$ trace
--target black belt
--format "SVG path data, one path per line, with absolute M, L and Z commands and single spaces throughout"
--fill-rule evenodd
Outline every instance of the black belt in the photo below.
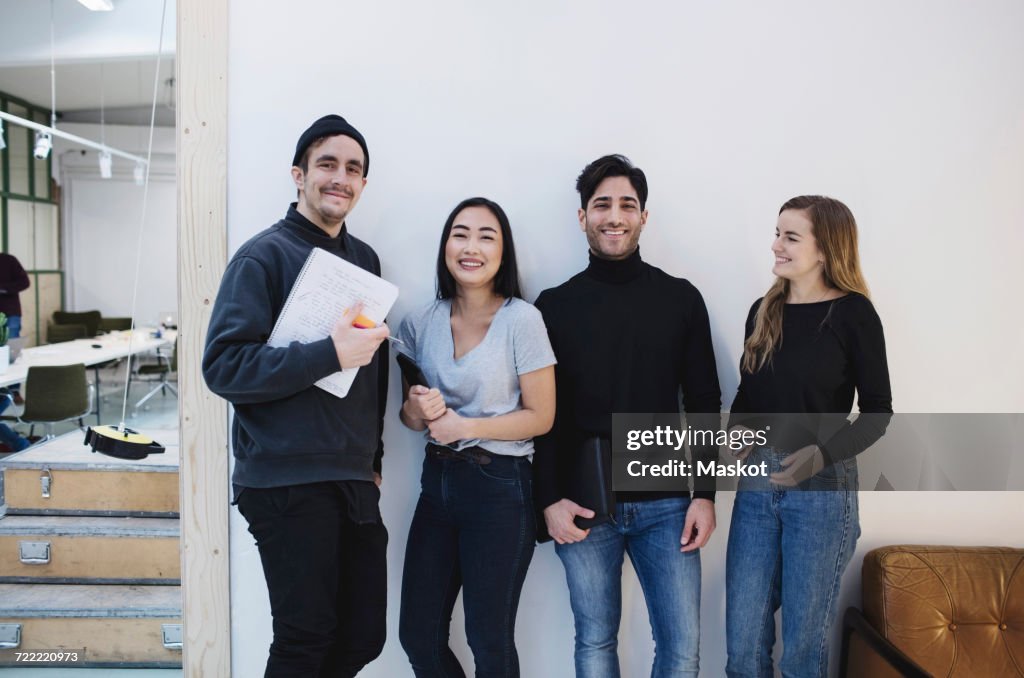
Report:
M 436 445 L 432 443 L 428 443 L 426 447 L 426 453 L 431 456 L 437 459 L 448 459 L 465 461 L 482 465 L 486 465 L 492 463 L 492 455 L 488 453 L 478 446 L 457 450 L 448 447 Z

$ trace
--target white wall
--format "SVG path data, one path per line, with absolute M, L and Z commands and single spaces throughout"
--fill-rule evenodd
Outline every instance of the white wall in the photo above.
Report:
M 174 170 L 174 129 L 158 128 L 154 132 L 154 152 L 148 196 L 143 210 L 144 189 L 134 183 L 132 162 L 113 157 L 113 176 L 109 179 L 99 178 L 97 151 L 88 150 L 84 153 L 73 143 L 58 139 L 55 143 L 54 173 L 62 188 L 62 202 L 66 308 L 75 311 L 100 310 L 104 316 L 131 316 L 134 295 L 137 324 L 154 325 L 160 312 L 177 310 L 176 203 L 176 184 Z M 108 126 L 105 132 L 105 142 L 120 150 L 146 158 L 149 137 L 148 127 Z M 99 125 L 69 124 L 60 126 L 62 130 L 95 141 L 101 138 Z M 137 295 L 132 284 L 138 277 Z
M 369 182 L 349 226 L 382 255 L 384 274 L 402 288 L 392 324 L 433 294 L 432 262 L 442 221 L 458 199 L 481 193 L 500 202 L 511 216 L 529 299 L 581 269 L 587 249 L 576 224 L 575 177 L 585 163 L 609 151 L 626 153 L 649 174 L 651 217 L 640 246 L 646 260 L 697 284 L 709 305 L 725 405 L 735 391 L 745 312 L 771 282 L 769 245 L 779 204 L 798 193 L 826 193 L 846 201 L 860 221 L 863 264 L 887 333 L 895 408 L 901 412 L 1024 412 L 1024 323 L 1015 308 L 1024 279 L 1018 260 L 1024 248 L 1024 80 L 1023 5 L 1014 1 L 826 4 L 805 2 L 650 3 L 637 9 L 618 2 L 422 3 L 337 3 L 309 0 L 302 7 L 234 2 L 229 36 L 229 238 L 232 249 L 281 216 L 294 193 L 287 173 L 296 138 L 311 121 L 327 112 L 341 112 L 366 135 L 371 155 Z M 863 538 L 843 584 L 843 605 L 857 599 L 860 558 L 872 547 L 897 541 L 1021 545 L 1024 523 L 1021 493 L 862 493 Z M 519 609 L 518 642 L 525 676 L 571 676 L 572 624 L 561 566 L 548 544 L 537 550 Z M 394 382 L 387 426 L 383 512 L 391 533 L 389 639 L 383 656 L 365 671 L 368 676 L 410 675 L 396 636 L 403 546 L 418 489 L 420 441 L 397 422 L 398 392 Z M 243 520 L 232 511 L 233 667 L 236 676 L 259 675 L 270 638 L 269 614 L 258 556 Z M 731 495 L 719 498 L 719 530 L 704 553 L 702 665 L 705 675 L 722 675 L 724 664 L 724 561 Z M 625 676 L 647 675 L 652 651 L 641 591 L 627 575 L 620 652 Z M 456 651 L 470 669 L 459 612 L 452 629 Z

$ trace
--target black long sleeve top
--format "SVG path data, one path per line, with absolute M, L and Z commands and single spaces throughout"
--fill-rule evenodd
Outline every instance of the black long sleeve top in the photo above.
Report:
M 341 369 L 331 337 L 304 344 L 294 342 L 286 347 L 270 347 L 266 343 L 308 255 L 316 246 L 377 275 L 381 272 L 379 259 L 371 247 L 350 234 L 344 225 L 338 237 L 332 238 L 298 212 L 293 202 L 285 218 L 242 245 L 227 266 L 210 321 L 202 364 L 204 377 L 211 390 L 233 404 L 234 485 L 238 488 L 283 486 L 335 480 L 371 480 L 381 469 L 383 451 L 382 434 L 388 382 L 388 343 L 382 344 L 369 365 L 360 368 L 346 398 L 339 398 L 315 386 L 315 382 Z
M 773 355 L 771 361 L 752 374 L 741 371 L 741 381 L 731 409 L 730 423 L 741 422 L 743 413 L 840 414 L 837 424 L 828 426 L 827 437 L 803 441 L 817 443 L 824 454 L 826 464 L 848 459 L 865 450 L 883 435 L 893 410 L 882 323 L 871 302 L 863 295 L 851 293 L 837 299 L 813 303 L 784 305 L 782 342 Z M 758 298 L 748 313 L 745 336 L 749 337 L 753 332 L 755 315 L 762 300 Z M 862 416 L 851 425 L 846 419 L 852 408 L 855 390 Z M 819 430 L 824 426 L 820 423 L 815 425 Z
M 680 388 L 686 413 L 718 413 L 722 402 L 706 306 L 699 291 L 687 280 L 676 278 L 642 261 L 638 250 L 625 260 L 609 261 L 591 255 L 589 267 L 558 287 L 543 291 L 535 303 L 543 315 L 558 362 L 556 366 L 557 405 L 554 425 L 550 433 L 535 439 L 534 493 L 540 509 L 565 498 L 566 480 L 572 472 L 573 451 L 589 436 L 611 438 L 612 413 L 678 413 Z M 617 493 L 618 501 L 640 501 L 688 494 L 684 485 L 678 493 Z M 695 497 L 714 499 L 713 490 L 694 492 Z
M 21 316 L 21 307 L 19 293 L 30 287 L 30 281 L 28 275 L 16 257 L 6 253 L 0 253 L 0 311 L 8 316 Z

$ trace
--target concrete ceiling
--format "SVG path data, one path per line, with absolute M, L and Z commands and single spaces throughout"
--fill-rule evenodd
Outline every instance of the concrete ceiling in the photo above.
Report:
M 157 106 L 158 126 L 174 126 L 173 86 L 168 82 L 174 75 L 175 3 L 169 0 L 164 23 L 163 46 L 159 51 L 162 0 L 115 0 L 113 12 L 91 12 L 75 0 L 52 0 L 54 13 L 54 46 L 56 85 L 56 107 L 63 121 L 98 122 L 102 96 L 106 122 L 113 124 L 149 124 L 157 53 L 161 51 Z M 50 2 L 43 0 L 0 0 L 0 84 L 0 90 L 48 109 L 50 102 Z

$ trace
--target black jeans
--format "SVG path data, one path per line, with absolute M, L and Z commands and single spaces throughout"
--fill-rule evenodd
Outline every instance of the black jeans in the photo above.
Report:
M 379 491 L 371 481 L 338 481 L 263 489 L 245 488 L 238 497 L 238 507 L 258 545 L 270 598 L 274 636 L 265 673 L 266 678 L 293 677 L 339 678 L 353 676 L 382 652 L 386 634 L 386 557 L 387 535 L 378 510 Z
M 514 642 L 515 619 L 521 591 L 534 548 L 535 526 L 531 492 L 531 467 L 529 459 L 494 455 L 489 465 L 456 459 L 438 459 L 428 454 L 423 466 L 422 489 L 410 529 L 406 551 L 401 600 L 400 639 L 417 677 L 462 677 L 466 675 L 448 644 L 451 616 L 457 596 L 462 588 L 467 639 L 475 659 L 476 677 L 519 676 L 519 664 Z

